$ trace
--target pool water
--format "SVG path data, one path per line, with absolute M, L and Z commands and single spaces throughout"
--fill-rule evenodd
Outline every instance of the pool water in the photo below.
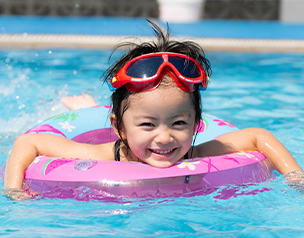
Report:
M 59 199 L 39 198 L 29 201 L 15 202 L 0 194 L 0 235 L 14 237 L 143 237 L 237 237 L 277 237 L 298 236 L 303 234 L 304 197 L 300 190 L 289 187 L 282 176 L 276 173 L 276 179 L 264 183 L 239 186 L 225 186 L 205 196 L 194 196 L 175 198 L 160 198 L 130 199 L 115 197 L 109 197 L 102 200 L 79 201 L 68 199 Z M 300 165 L 304 167 L 304 54 L 206 53 L 214 68 L 210 86 L 207 91 L 202 93 L 204 111 L 229 121 L 240 128 L 251 127 L 260 127 L 270 130 L 290 151 Z M 61 97 L 89 92 L 101 104 L 108 104 L 111 93 L 100 77 L 108 65 L 109 51 L 41 49 L 43 50 L 1 50 L 0 55 L 0 161 L 2 166 L 15 138 L 40 121 L 67 110 L 60 102 Z M 221 191 L 230 192 L 231 196 L 221 197 Z M 0 189 L 4 189 L 1 182 Z

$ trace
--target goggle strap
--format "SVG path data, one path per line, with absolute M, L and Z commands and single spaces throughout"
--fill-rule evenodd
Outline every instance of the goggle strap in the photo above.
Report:
M 203 87 L 203 85 L 201 84 L 199 84 L 199 90 L 202 91 L 206 91 L 207 87 Z
M 107 84 L 110 91 L 114 92 L 114 91 L 117 89 L 113 87 L 110 82 Z

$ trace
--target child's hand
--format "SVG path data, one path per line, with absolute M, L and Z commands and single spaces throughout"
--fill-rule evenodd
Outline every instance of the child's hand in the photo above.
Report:
M 97 104 L 93 98 L 89 95 L 84 93 L 80 96 L 75 96 L 65 97 L 61 99 L 61 101 L 68 109 L 72 110 L 76 110 L 82 108 L 86 108 L 90 107 L 97 106 Z
M 290 187 L 295 189 L 302 194 L 304 194 L 304 171 L 300 170 L 295 171 L 291 172 L 286 175 L 285 176 L 286 181 Z
M 10 199 L 16 200 L 19 201 L 29 200 L 33 198 L 34 194 L 30 194 L 26 193 L 23 189 L 4 189 L 6 190 L 2 190 L 1 193 L 5 195 Z
M 286 181 L 288 182 L 290 186 L 304 185 L 304 171 L 300 170 L 295 171 L 291 172 L 286 175 L 285 176 Z

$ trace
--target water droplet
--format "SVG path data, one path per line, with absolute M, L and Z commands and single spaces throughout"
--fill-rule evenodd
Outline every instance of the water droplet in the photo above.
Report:
M 47 52 L 50 54 L 52 54 L 52 51 Z

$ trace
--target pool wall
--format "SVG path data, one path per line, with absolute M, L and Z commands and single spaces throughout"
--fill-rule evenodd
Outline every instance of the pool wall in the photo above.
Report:
M 159 14 L 159 5 L 157 0 L 110 0 L 88 0 L 84 1 L 78 0 L 59 0 L 61 1 L 47 0 L 42 1 L 40 0 L 0 0 L 0 14 L 13 15 L 25 15 L 48 16 L 89 16 L 140 17 L 157 18 Z M 204 13 L 200 18 L 209 19 L 239 19 L 262 20 L 278 20 L 280 11 L 281 1 L 279 0 L 224 0 L 205 0 L 204 4 L 201 4 L 201 9 Z

